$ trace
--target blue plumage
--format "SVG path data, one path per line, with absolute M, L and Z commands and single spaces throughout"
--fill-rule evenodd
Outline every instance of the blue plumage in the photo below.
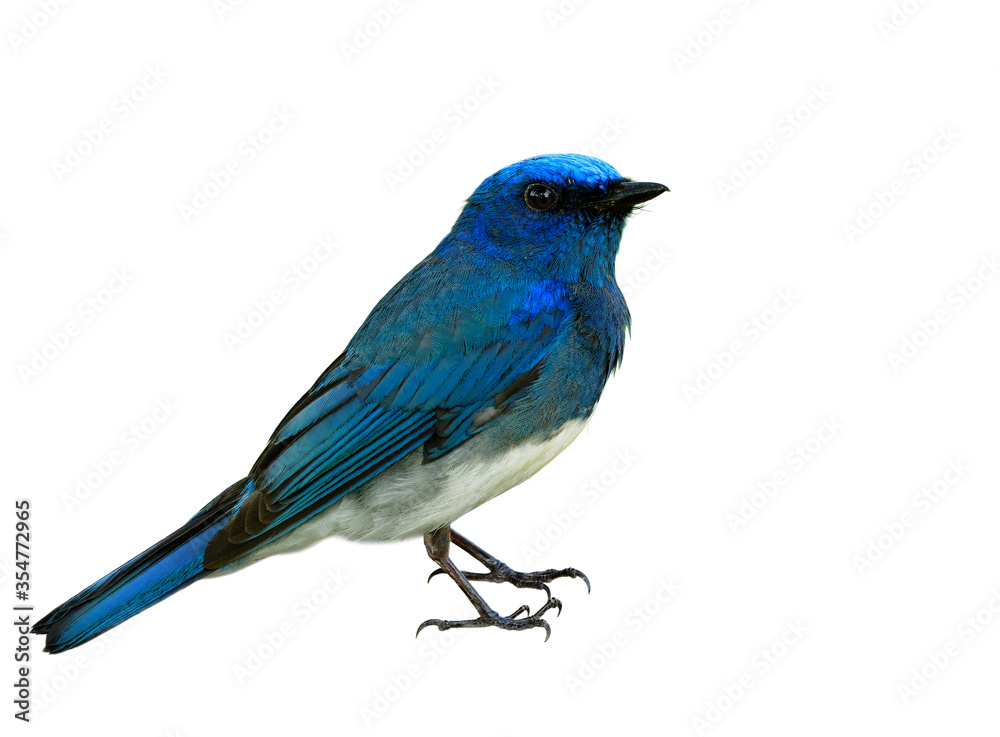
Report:
M 341 355 L 284 417 L 248 476 L 222 493 L 180 530 L 56 609 L 37 624 L 34 631 L 48 634 L 47 651 L 73 648 L 207 574 L 230 571 L 267 555 L 303 547 L 330 533 L 363 539 L 395 539 L 423 534 L 431 557 L 457 582 L 481 615 L 470 623 L 433 623 L 439 626 L 500 626 L 508 630 L 548 625 L 536 616 L 501 618 L 489 609 L 447 557 L 447 541 L 485 553 L 448 528 L 456 517 L 531 475 L 569 442 L 591 413 L 611 372 L 620 362 L 630 314 L 614 277 L 614 262 L 626 218 L 634 206 L 666 190 L 660 185 L 630 182 L 602 160 L 578 155 L 549 155 L 519 162 L 486 179 L 470 198 L 449 235 L 378 303 Z M 557 575 L 579 574 L 569 569 L 533 583 L 517 583 L 540 588 Z
M 209 571 L 204 567 L 203 555 L 209 540 L 227 524 L 238 501 L 251 485 L 250 479 L 241 479 L 201 510 L 184 526 L 59 606 L 36 624 L 32 631 L 47 634 L 46 652 L 62 652 L 84 643 L 206 575 Z

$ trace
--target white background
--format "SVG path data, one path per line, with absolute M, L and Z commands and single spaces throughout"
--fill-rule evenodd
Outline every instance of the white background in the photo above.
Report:
M 980 260 L 1000 253 L 996 232 L 998 139 L 996 3 L 732 2 L 442 3 L 244 3 L 221 15 L 217 3 L 51 3 L 16 0 L 3 9 L 0 227 L 4 496 L 33 500 L 33 601 L 38 616 L 171 531 L 249 467 L 280 417 L 344 346 L 377 299 L 446 234 L 465 198 L 491 172 L 527 156 L 568 150 L 598 153 L 626 175 L 672 188 L 629 222 L 617 266 L 635 321 L 624 359 L 586 433 L 534 479 L 462 519 L 457 528 L 516 568 L 580 567 L 594 583 L 556 582 L 565 608 L 546 644 L 540 631 L 413 632 L 428 617 L 472 614 L 449 580 L 424 581 L 432 567 L 419 540 L 375 547 L 334 540 L 183 591 L 98 641 L 59 657 L 33 650 L 34 730 L 52 736 L 89 724 L 110 735 L 313 734 L 481 733 L 828 734 L 995 734 L 1000 598 L 997 323 L 1000 279 Z M 284 301 L 231 351 L 223 338 L 277 289 Z M 234 158 L 242 171 L 193 218 L 181 211 Z M 295 117 L 251 162 L 241 151 L 278 108 Z M 502 611 L 542 601 L 537 593 L 483 585 L 488 600 Z M 13 504 L 5 503 L 4 601 L 12 601 Z M 110 476 L 81 493 L 77 486 L 117 452 Z M 319 236 L 339 245 L 324 263 L 311 260 Z M 95 147 L 85 144 L 104 117 L 112 126 Z M 103 291 L 119 272 L 128 283 L 116 294 Z M 786 483 L 752 496 L 776 472 Z M 288 270 L 314 268 L 299 284 Z

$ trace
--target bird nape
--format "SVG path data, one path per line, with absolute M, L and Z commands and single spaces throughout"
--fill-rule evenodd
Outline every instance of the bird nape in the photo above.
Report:
M 390 541 L 422 536 L 429 557 L 459 586 L 479 615 L 472 620 L 427 620 L 417 629 L 495 626 L 506 630 L 551 629 L 542 615 L 561 606 L 547 585 L 559 577 L 588 578 L 574 568 L 524 573 L 514 571 L 450 528 L 455 519 L 530 477 L 570 444 L 587 422 L 611 373 L 620 365 L 630 315 L 613 270 L 626 218 L 640 204 L 668 191 L 664 185 L 627 180 L 605 161 L 584 155 L 541 155 L 510 165 L 486 179 L 470 197 L 448 236 L 380 300 L 345 349 L 283 418 L 247 476 L 226 489 L 177 530 L 50 612 L 32 630 L 47 635 L 45 651 L 61 652 L 82 644 L 201 578 L 228 573 L 273 554 L 302 549 L 332 535 L 367 541 Z M 548 599 L 533 615 L 525 605 L 506 617 L 495 612 L 469 581 L 503 582 L 543 591 Z M 451 542 L 481 563 L 487 573 L 460 571 L 448 556 Z

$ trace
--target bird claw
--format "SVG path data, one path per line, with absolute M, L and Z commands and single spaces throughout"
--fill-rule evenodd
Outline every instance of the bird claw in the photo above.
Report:
M 545 591 L 548 600 L 552 600 L 551 590 L 547 584 L 560 577 L 579 578 L 587 585 L 588 595 L 591 591 L 591 585 L 588 577 L 582 572 L 574 568 L 558 569 L 549 569 L 544 571 L 528 572 L 515 571 L 502 562 L 497 562 L 487 573 L 462 571 L 463 575 L 470 581 L 479 581 L 495 583 L 509 583 L 519 588 L 529 588 Z M 429 575 L 428 581 L 434 576 L 446 572 L 439 567 Z
M 583 572 L 573 568 L 560 569 L 562 570 L 550 569 L 546 571 L 529 574 L 520 574 L 528 576 L 548 576 L 542 580 L 550 581 L 560 577 L 579 578 L 585 583 L 589 594 L 591 593 L 591 585 L 588 577 Z
M 524 614 L 530 617 L 530 607 L 526 604 L 520 607 L 511 614 L 510 617 L 512 619 L 516 618 L 523 613 Z
M 591 590 L 589 578 L 576 568 L 556 569 L 549 569 L 544 571 L 526 572 L 514 571 L 504 564 L 500 564 L 497 569 L 486 575 L 487 577 L 481 580 L 488 580 L 508 582 L 518 587 L 525 588 L 536 588 L 548 591 L 547 584 L 558 578 L 566 577 L 571 578 L 581 578 L 587 586 L 589 594 Z
M 443 631 L 455 628 L 477 628 L 491 626 L 507 630 L 520 630 L 540 627 L 546 630 L 546 642 L 551 634 L 551 630 L 543 615 L 552 609 L 556 609 L 556 616 L 561 616 L 563 602 L 553 597 L 548 584 L 559 577 L 582 578 L 590 594 L 591 586 L 588 577 L 576 568 L 554 569 L 532 572 L 520 572 L 513 569 L 446 525 L 424 535 L 424 544 L 429 556 L 439 567 L 430 573 L 428 581 L 438 574 L 447 573 L 475 607 L 480 616 L 475 619 L 458 621 L 435 619 L 425 621 L 418 627 L 417 636 L 425 627 L 434 626 Z M 491 608 L 470 583 L 481 581 L 496 583 L 509 583 L 517 587 L 543 591 L 546 595 L 546 603 L 532 616 L 528 605 L 523 605 L 509 616 L 503 617 Z M 450 544 L 454 544 L 487 568 L 486 572 L 471 572 L 458 570 L 448 555 Z
M 541 607 L 536 614 L 531 615 L 529 605 L 523 605 L 510 615 L 506 617 L 498 615 L 494 610 L 473 620 L 452 620 L 430 619 L 422 623 L 418 628 L 416 636 L 426 627 L 435 626 L 441 631 L 459 628 L 478 628 L 492 626 L 507 630 L 525 630 L 540 627 L 544 629 L 546 633 L 545 639 L 546 643 L 551 634 L 551 629 L 548 623 L 542 616 L 553 607 L 557 609 L 557 616 L 561 613 L 562 605 L 560 600 L 550 596 L 546 604 Z M 527 616 L 520 617 L 521 613 Z

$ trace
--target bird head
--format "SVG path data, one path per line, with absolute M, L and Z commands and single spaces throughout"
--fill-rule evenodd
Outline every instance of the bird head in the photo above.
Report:
M 669 190 L 661 184 L 631 181 L 601 159 L 579 154 L 553 154 L 530 158 L 508 166 L 486 179 L 469 198 L 451 233 L 438 249 L 446 250 L 451 247 L 475 248 L 484 258 L 494 257 L 518 262 L 520 268 L 534 268 L 549 277 L 569 282 L 585 279 L 599 286 L 609 279 L 614 280 L 614 264 L 626 219 L 638 205 Z

